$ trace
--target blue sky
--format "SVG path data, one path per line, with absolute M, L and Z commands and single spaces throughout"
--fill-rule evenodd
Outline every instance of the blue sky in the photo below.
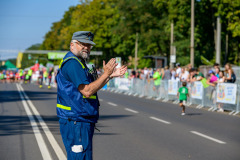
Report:
M 75 6 L 80 3 L 79 0 L 0 0 L 0 61 L 1 60 L 9 58 L 16 57 L 18 53 L 3 53 L 1 50 L 23 50 L 29 47 L 34 44 L 38 43 L 42 43 L 44 37 L 46 33 L 51 29 L 52 23 L 60 20 L 63 16 L 65 11 L 67 11 L 70 6 Z

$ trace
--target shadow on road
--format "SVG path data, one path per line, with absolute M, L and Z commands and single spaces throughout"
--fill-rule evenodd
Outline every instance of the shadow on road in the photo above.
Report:
M 99 130 L 100 128 L 100 132 L 96 130 L 95 131 L 94 135 L 106 136 L 110 136 L 119 135 L 118 133 L 107 133 L 106 134 L 105 129 L 102 129 L 109 126 L 105 126 L 101 124 L 103 123 L 100 122 L 101 120 L 104 121 L 112 119 L 116 119 L 125 118 L 131 117 L 133 115 L 101 115 L 99 118 L 99 120 L 100 124 L 99 122 L 96 126 Z
M 34 134 L 28 116 L 9 116 L 4 115 L 0 116 L 0 136 L 18 135 L 25 134 Z M 58 120 L 60 119 L 56 116 L 42 116 L 43 119 L 52 133 L 53 134 L 60 134 L 59 125 Z M 119 118 L 123 118 L 130 117 L 127 115 L 104 115 L 99 117 L 101 118 L 99 119 L 104 120 L 102 119 L 107 120 Z M 115 133 L 104 133 L 96 131 L 95 130 L 95 134 L 98 135 L 118 135 Z M 98 128 L 105 127 L 99 125 Z M 37 121 L 36 118 L 35 121 Z
M 6 116 L 0 116 L 0 136 L 18 135 L 23 134 L 33 134 L 32 126 L 31 125 L 28 116 L 8 116 L 4 115 Z M 42 117 L 52 133 L 55 134 L 60 134 L 59 129 L 58 120 L 57 116 L 44 116 Z
M 202 115 L 202 113 L 188 113 L 185 115 L 190 116 Z
M 100 115 L 99 120 L 103 120 L 112 119 L 124 118 L 131 117 L 131 115 Z
M 18 91 L 0 91 L 0 103 L 5 102 L 21 101 L 21 99 Z M 56 99 L 56 97 L 49 98 L 51 97 L 48 96 L 53 95 L 57 95 L 57 93 L 55 92 L 41 92 L 29 91 L 25 91 L 25 92 L 29 97 L 32 100 L 45 100 Z

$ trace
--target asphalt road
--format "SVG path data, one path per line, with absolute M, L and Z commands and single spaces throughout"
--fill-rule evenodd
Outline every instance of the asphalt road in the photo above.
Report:
M 231 116 L 224 114 L 187 107 L 186 110 L 187 116 L 180 116 L 181 110 L 177 105 L 169 103 L 164 103 L 157 101 L 114 93 L 107 91 L 100 91 L 99 96 L 101 105 L 100 110 L 100 120 L 96 127 L 102 131 L 95 131 L 94 142 L 94 160 L 185 160 L 189 159 L 196 160 L 240 160 L 240 118 L 236 116 Z M 24 84 L 20 85 L 16 84 L 0 84 L 0 160 L 15 160 L 66 159 L 66 153 L 61 138 L 58 121 L 56 114 L 56 88 L 49 90 L 46 88 L 40 89 L 35 85 Z

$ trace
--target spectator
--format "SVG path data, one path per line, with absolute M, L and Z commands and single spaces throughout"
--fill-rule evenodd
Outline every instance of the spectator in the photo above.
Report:
M 138 69 L 136 75 L 137 78 L 140 78 L 141 70 L 142 69 Z
M 131 78 L 136 78 L 136 72 L 133 68 L 131 71 Z
M 154 84 L 153 90 L 157 92 L 155 93 L 158 93 L 160 87 L 162 76 L 161 72 L 160 74 L 160 69 L 159 68 L 154 72 L 153 76 Z
M 194 77 L 196 81 L 201 81 L 204 77 L 204 76 L 201 72 L 196 69 L 194 69 L 194 75 L 195 73 Z
M 180 77 L 179 77 L 181 82 L 187 82 L 187 81 L 189 78 L 189 72 L 185 69 L 187 68 L 182 68 L 181 72 Z
M 176 80 L 180 80 L 181 69 L 180 64 L 181 63 L 176 63 L 176 67 L 177 67 L 175 76 L 176 78 Z
M 218 78 L 216 77 L 214 72 L 212 71 L 214 70 L 209 70 L 209 76 L 206 82 L 206 84 L 213 87 L 214 88 L 210 88 L 211 90 L 211 95 L 210 99 L 212 99 L 214 105 L 215 103 L 216 105 L 216 88 L 215 88 L 217 81 L 218 83 Z
M 172 68 L 174 69 L 171 69 L 171 80 L 175 80 L 176 79 L 175 74 L 176 76 L 176 68 Z
M 144 70 L 142 68 L 140 75 L 140 79 L 145 81 L 147 77 L 147 74 L 144 74 Z
M 226 76 L 225 78 L 224 73 L 222 70 L 221 72 L 220 70 L 219 75 L 218 83 L 224 83 L 225 81 Z
M 221 66 L 217 63 L 214 63 L 213 67 L 215 71 L 217 67 L 218 68 Z
M 194 68 L 193 68 L 189 71 L 189 75 L 188 82 L 192 83 L 192 82 L 196 81 L 200 81 L 204 79 L 204 75 L 200 72 L 199 72 Z
M 236 79 L 236 77 L 233 71 L 230 63 L 227 63 L 225 66 L 226 80 L 227 83 L 234 83 Z
M 149 72 L 148 68 L 146 66 L 144 69 L 144 74 L 147 76 Z
M 215 67 L 215 75 L 219 78 L 217 79 L 221 78 L 219 76 L 220 68 L 219 67 Z
M 192 83 L 192 82 L 196 81 L 194 80 L 195 70 L 193 68 L 189 70 L 189 77 L 188 82 Z
M 207 81 L 207 84 L 212 86 L 216 86 L 215 85 L 218 81 L 217 75 L 216 77 L 215 74 L 213 71 L 214 70 L 209 70 L 208 74 L 209 72 L 209 77 Z
M 163 81 L 164 80 L 162 85 L 164 86 L 163 94 L 161 95 L 167 96 L 168 90 L 168 80 L 172 79 L 171 78 L 171 73 L 168 67 L 169 66 L 165 66 L 165 68 L 164 72 L 162 76 Z
M 148 77 L 148 79 L 152 79 L 153 77 L 153 72 L 154 74 L 153 68 L 149 68 Z
M 102 73 L 101 70 L 101 68 L 98 68 L 97 71 L 98 77 L 100 77 Z
M 188 67 L 187 68 L 189 72 L 193 67 L 192 66 L 192 64 L 188 64 Z
M 164 71 L 165 73 L 164 68 L 162 68 L 160 69 L 161 79 L 163 79 L 164 75 Z
M 162 77 L 163 80 L 170 80 L 171 78 L 171 73 L 168 67 L 169 66 L 165 66 L 164 70 L 165 68 L 164 73 Z
M 221 71 L 220 70 L 219 75 L 218 83 L 224 83 L 225 82 L 225 78 L 224 73 L 225 72 Z M 222 103 L 218 103 L 218 112 L 224 112 L 223 105 Z
M 125 78 L 129 78 L 129 74 L 127 70 L 124 75 Z

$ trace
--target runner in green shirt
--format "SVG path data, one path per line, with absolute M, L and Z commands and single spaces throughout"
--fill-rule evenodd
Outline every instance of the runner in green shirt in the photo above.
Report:
M 4 76 L 3 72 L 0 72 L 0 80 L 2 81 L 4 78 Z
M 182 83 L 183 86 L 179 88 L 178 93 L 178 95 L 177 95 L 179 99 L 180 103 L 179 104 L 180 107 L 182 107 L 182 111 L 181 115 L 185 115 L 185 107 L 184 102 L 188 101 L 187 100 L 188 95 L 189 96 L 188 92 L 188 88 L 186 87 L 187 83 L 185 82 Z
M 31 83 L 31 79 L 33 71 L 31 70 L 33 69 L 29 69 L 28 72 L 27 76 L 28 74 L 28 79 L 29 83 Z

